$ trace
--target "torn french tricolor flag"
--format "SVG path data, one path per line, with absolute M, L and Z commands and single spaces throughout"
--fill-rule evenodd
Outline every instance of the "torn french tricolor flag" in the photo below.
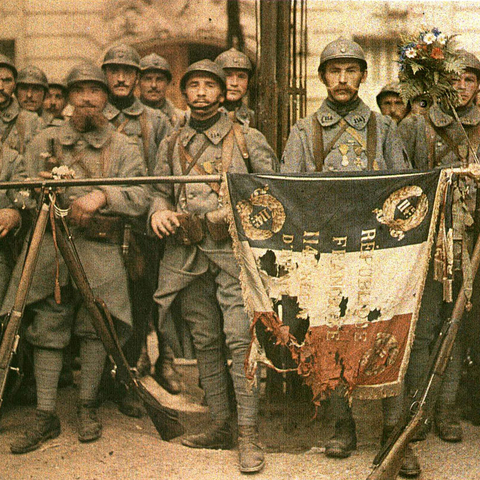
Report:
M 399 394 L 408 361 L 432 247 L 440 217 L 444 223 L 443 233 L 451 230 L 445 210 L 445 201 L 450 183 L 439 169 L 430 172 L 374 173 L 295 175 L 227 175 L 228 195 L 232 215 L 230 228 L 236 257 L 241 267 L 241 280 L 245 303 L 252 325 L 252 342 L 246 363 L 247 375 L 252 379 L 258 360 L 280 371 L 295 369 L 312 389 L 314 402 L 318 403 L 331 391 L 341 385 L 358 398 L 380 398 Z

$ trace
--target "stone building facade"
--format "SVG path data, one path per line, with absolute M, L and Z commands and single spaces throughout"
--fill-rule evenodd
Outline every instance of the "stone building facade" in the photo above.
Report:
M 14 57 L 19 67 L 34 63 L 52 77 L 62 76 L 74 63 L 84 59 L 99 60 L 108 47 L 117 42 L 128 42 L 136 47 L 142 55 L 157 51 L 171 62 L 174 78 L 171 88 L 171 97 L 181 106 L 182 99 L 178 91 L 178 80 L 188 63 L 204 57 L 213 58 L 226 47 L 227 27 L 226 0 L 3 0 L 0 4 L 0 50 Z M 313 111 L 326 94 L 317 77 L 318 57 L 325 44 L 341 35 L 357 40 L 365 48 L 369 63 L 369 76 L 362 95 L 370 105 L 374 106 L 376 94 L 383 85 L 396 77 L 396 50 L 400 34 L 417 31 L 422 23 L 437 27 L 448 34 L 459 33 L 463 46 L 474 53 L 480 54 L 480 4 L 473 2 L 428 1 L 424 2 L 396 1 L 307 0 L 308 10 L 307 88 L 309 112 Z M 257 51 L 256 44 L 258 9 L 258 0 L 239 0 L 242 26 L 247 53 L 254 59 Z

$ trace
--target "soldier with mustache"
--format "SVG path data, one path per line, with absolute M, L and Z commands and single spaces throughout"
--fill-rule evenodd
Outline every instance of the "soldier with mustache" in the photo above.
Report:
M 18 72 L 13 62 L 7 57 L 0 54 L 0 145 L 6 145 L 19 153 L 23 153 L 26 146 L 41 129 L 43 125 L 41 119 L 34 113 L 22 109 L 14 95 Z
M 358 43 L 340 37 L 327 45 L 321 53 L 318 71 L 319 79 L 326 87 L 328 94 L 318 110 L 308 117 L 299 121 L 291 130 L 283 155 L 280 168 L 282 173 L 345 172 L 376 170 L 402 170 L 410 167 L 401 140 L 397 134 L 395 122 L 389 117 L 373 112 L 358 96 L 359 87 L 367 80 L 367 64 L 363 50 Z M 341 387 L 330 395 L 330 402 L 335 424 L 335 433 L 325 446 L 325 454 L 330 457 L 343 458 L 350 456 L 357 446 L 356 425 L 348 402 Z M 383 399 L 383 415 L 384 419 L 382 441 L 386 441 L 400 417 L 403 404 L 402 397 L 398 396 Z M 417 470 L 418 462 L 411 448 L 408 448 L 400 473 L 407 474 Z
M 185 112 L 175 107 L 171 100 L 166 97 L 166 91 L 172 80 L 172 75 L 170 65 L 166 59 L 154 53 L 143 57 L 140 61 L 140 76 L 139 80 L 140 98 L 143 104 L 151 108 L 159 110 L 166 115 L 173 127 L 177 126 L 184 121 Z

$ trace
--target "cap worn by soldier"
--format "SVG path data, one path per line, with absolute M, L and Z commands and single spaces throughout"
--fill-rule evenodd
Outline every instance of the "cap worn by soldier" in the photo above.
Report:
M 346 59 L 359 61 L 359 62 L 365 70 L 367 65 L 364 52 L 361 46 L 356 42 L 341 37 L 326 45 L 320 56 L 320 61 L 318 69 L 319 72 L 324 70 L 326 63 L 331 60 L 337 60 Z
M 170 66 L 168 61 L 164 58 L 155 53 L 153 53 L 146 56 L 141 59 L 139 64 L 141 73 L 145 73 L 148 71 L 159 71 L 165 75 L 169 83 L 172 79 L 172 75 Z
M 187 80 L 192 74 L 197 73 L 208 73 L 212 75 L 217 78 L 221 85 L 223 90 L 226 91 L 226 78 L 224 70 L 216 63 L 208 59 L 204 59 L 194 63 L 189 66 L 186 70 L 180 81 L 180 86 L 181 90 L 185 89 Z
M 49 85 L 45 73 L 39 68 L 35 66 L 27 66 L 18 72 L 17 83 L 17 87 L 22 84 L 27 85 L 37 85 L 43 87 L 47 92 Z
M 461 55 L 463 59 L 465 66 L 466 70 L 473 70 L 477 76 L 478 79 L 480 79 L 480 60 L 473 54 L 465 50 L 461 50 Z
M 239 69 L 248 71 L 249 77 L 253 76 L 254 69 L 252 64 L 248 56 L 242 52 L 234 48 L 231 48 L 217 56 L 214 62 L 224 69 Z
M 133 67 L 140 70 L 140 57 L 137 51 L 132 47 L 128 45 L 124 44 L 120 44 L 109 49 L 106 53 L 103 60 L 102 67 L 103 68 L 108 65 L 124 65 Z
M 388 84 L 383 87 L 376 97 L 376 101 L 378 106 L 380 107 L 382 99 L 387 95 L 395 95 L 400 96 L 400 83 L 398 82 L 394 82 L 389 84 Z
M 66 93 L 67 89 L 66 81 L 61 79 L 55 78 L 52 79 L 48 81 L 49 88 L 55 87 L 59 88 Z
M 7 68 L 11 70 L 16 80 L 18 73 L 16 68 L 14 64 L 11 59 L 6 56 L 2 54 L 0 54 L 0 67 L 2 67 Z
M 83 63 L 73 67 L 68 74 L 66 80 L 67 89 L 70 90 L 76 83 L 83 82 L 95 82 L 101 84 L 107 91 L 107 83 L 103 72 L 101 68 L 92 63 Z

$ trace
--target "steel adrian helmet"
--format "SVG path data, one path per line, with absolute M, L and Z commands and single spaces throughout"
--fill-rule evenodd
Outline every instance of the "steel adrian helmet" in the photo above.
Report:
M 465 64 L 465 68 L 470 70 L 474 70 L 478 78 L 479 76 L 480 79 L 480 60 L 473 54 L 465 50 L 461 50 L 461 55 Z
M 367 65 L 364 52 L 361 46 L 357 42 L 340 37 L 326 46 L 322 52 L 320 58 L 320 62 L 318 70 L 320 71 L 329 60 L 347 59 L 358 60 L 366 69 Z
M 388 84 L 383 87 L 376 97 L 377 104 L 380 108 L 380 103 L 383 97 L 389 94 L 394 94 L 400 96 L 400 86 L 399 82 L 394 82 L 389 84 Z
M 103 60 L 102 68 L 108 65 L 124 65 L 131 66 L 138 69 L 140 68 L 140 57 L 137 51 L 132 47 L 128 45 L 122 44 L 110 48 L 106 53 Z
M 154 70 L 160 71 L 166 75 L 169 82 L 172 80 L 172 75 L 170 66 L 168 61 L 164 58 L 155 53 L 153 53 L 146 56 L 141 59 L 139 64 L 141 72 L 144 73 L 150 70 Z
M 248 56 L 235 48 L 231 48 L 217 56 L 215 62 L 221 67 L 225 69 L 230 69 L 228 68 L 247 70 L 250 76 L 252 75 L 254 70 L 251 62 Z
M 227 89 L 226 88 L 226 78 L 225 73 L 221 67 L 216 63 L 208 59 L 204 59 L 194 63 L 189 66 L 182 77 L 180 81 L 180 88 L 184 90 L 188 79 L 193 73 L 200 72 L 209 73 L 215 76 L 220 82 L 223 90 Z
M 16 68 L 12 60 L 6 56 L 2 54 L 0 54 L 0 67 L 4 67 L 10 69 L 14 75 L 14 78 L 17 78 L 18 73 Z
M 100 83 L 107 90 L 107 84 L 104 73 L 101 68 L 92 63 L 83 63 L 73 67 L 67 75 L 66 80 L 67 89 L 70 90 L 75 83 L 82 82 L 95 82 Z
M 42 87 L 46 90 L 48 90 L 48 83 L 47 78 L 45 74 L 42 70 L 35 66 L 27 66 L 18 72 L 17 82 L 17 86 L 21 84 L 30 85 L 37 85 Z
M 53 78 L 48 81 L 49 88 L 53 87 L 57 87 L 62 89 L 64 91 L 68 90 L 67 89 L 66 81 L 62 79 L 57 78 Z

